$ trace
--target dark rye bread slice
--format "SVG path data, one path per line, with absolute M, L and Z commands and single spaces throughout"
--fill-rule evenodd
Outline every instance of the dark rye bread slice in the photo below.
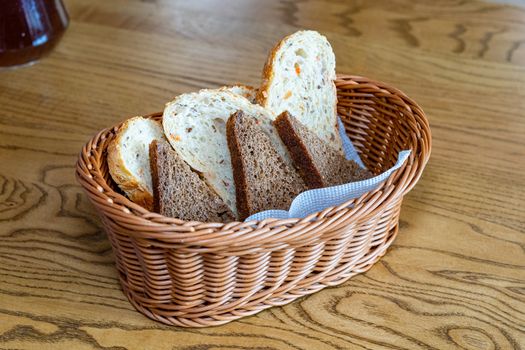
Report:
M 341 152 L 335 150 L 302 124 L 294 117 L 286 111 L 278 116 L 274 122 L 274 125 L 287 148 L 295 165 L 298 169 L 304 181 L 310 189 L 334 186 L 342 184 L 366 179 L 374 176 L 367 170 L 363 169 L 355 162 L 351 160 L 347 160 Z
M 263 132 L 258 120 L 252 117 L 247 116 L 241 111 L 236 111 L 228 120 L 226 127 L 228 146 L 230 151 L 234 178 L 236 189 L 236 200 L 239 219 L 243 220 L 253 214 L 264 210 L 275 209 L 288 209 L 294 197 L 306 189 L 304 182 L 294 168 L 286 164 L 274 147 L 268 136 Z
M 149 150 L 154 196 L 154 207 L 155 211 L 165 216 L 191 221 L 214 222 L 226 222 L 234 220 L 234 215 L 220 197 L 210 189 L 200 177 L 181 159 L 176 151 L 165 141 L 153 141 L 150 145 Z

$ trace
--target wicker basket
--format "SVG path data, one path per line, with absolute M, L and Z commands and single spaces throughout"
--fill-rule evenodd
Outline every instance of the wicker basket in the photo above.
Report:
M 222 223 L 187 222 L 150 212 L 131 202 L 119 192 L 109 176 L 106 158 L 106 149 L 118 127 L 103 130 L 84 146 L 77 165 L 77 178 L 98 210 L 112 245 L 123 290 L 135 308 L 150 318 L 167 324 L 188 327 L 219 325 L 241 317 L 254 314 L 269 307 L 286 304 L 300 297 L 343 282 L 356 274 L 366 271 L 383 255 L 398 233 L 398 220 L 403 196 L 416 184 L 430 155 L 431 137 L 428 123 L 423 112 L 417 104 L 397 89 L 362 77 L 339 75 L 336 84 L 338 92 L 338 110 L 347 131 L 367 168 L 377 174 L 393 166 L 400 150 L 412 149 L 409 160 L 376 190 L 336 207 L 331 207 L 302 219 L 269 219 L 262 221 Z M 149 117 L 161 118 L 160 112 Z

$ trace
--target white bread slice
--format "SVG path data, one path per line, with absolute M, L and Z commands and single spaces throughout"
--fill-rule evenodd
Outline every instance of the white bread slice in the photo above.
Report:
M 209 186 L 222 198 L 235 215 L 237 216 L 235 188 L 229 150 L 227 145 L 226 130 L 226 123 L 231 114 L 241 109 L 247 116 L 253 117 L 259 122 L 263 130 L 270 138 L 276 149 L 286 162 L 291 165 L 292 163 L 287 151 L 272 124 L 275 116 L 260 106 L 251 103 L 245 98 L 232 92 L 219 89 L 220 90 L 203 90 L 199 92 L 180 95 L 173 101 L 167 104 L 163 116 L 163 126 L 166 137 L 185 162 L 200 173 Z
M 128 197 L 132 201 L 140 205 L 149 210 L 153 210 L 153 190 L 150 166 L 149 151 L 149 145 L 154 140 L 160 140 L 164 139 L 164 133 L 160 122 L 151 119 L 140 117 L 134 117 L 126 121 L 120 128 L 108 147 L 108 163 L 109 171 L 113 179 L 119 187 Z
M 221 91 L 229 91 L 235 94 L 241 95 L 242 96 L 246 98 L 252 103 L 256 103 L 256 98 L 257 92 L 258 90 L 251 86 L 239 84 L 237 85 L 225 86 L 219 89 Z
M 334 81 L 336 77 L 335 68 L 335 56 L 327 39 L 316 31 L 299 31 L 286 37 L 277 44 L 270 53 L 263 71 L 263 81 L 257 96 L 257 102 L 262 106 L 270 110 L 273 114 L 278 115 L 285 111 L 293 115 L 305 126 L 336 150 L 342 150 L 342 142 L 338 133 L 337 120 L 337 96 Z

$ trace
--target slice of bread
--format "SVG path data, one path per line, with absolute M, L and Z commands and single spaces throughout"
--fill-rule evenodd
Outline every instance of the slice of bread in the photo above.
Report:
M 342 143 L 338 133 L 337 120 L 337 96 L 334 81 L 336 77 L 335 68 L 335 56 L 327 39 L 316 31 L 298 31 L 280 41 L 271 51 L 263 71 L 263 81 L 257 96 L 257 102 L 277 115 L 287 110 L 302 123 L 333 148 L 342 151 Z
M 155 211 L 165 216 L 178 218 L 183 220 L 209 222 L 226 222 L 235 220 L 233 214 L 220 197 L 206 186 L 204 181 L 199 178 L 171 147 L 166 141 L 152 141 L 149 149 L 154 195 L 154 207 Z
M 256 95 L 258 90 L 251 86 L 239 84 L 239 85 L 224 86 L 218 90 L 225 91 L 229 91 L 235 94 L 240 95 L 246 98 L 252 103 L 256 103 Z
M 161 123 L 152 119 L 140 117 L 134 117 L 126 121 L 120 128 L 108 147 L 108 155 L 107 155 L 109 171 L 114 181 L 130 200 L 140 205 L 149 210 L 153 210 L 153 192 L 149 156 L 149 144 L 154 140 L 160 140 L 164 139 L 164 135 Z
M 245 115 L 242 111 L 238 111 L 229 118 L 226 126 L 228 145 L 230 151 L 236 190 L 236 200 L 239 220 L 243 220 L 254 213 L 270 209 L 288 209 L 292 201 L 298 194 L 306 189 L 304 182 L 293 167 L 287 165 L 277 151 L 269 138 L 263 131 L 257 119 Z
M 270 138 L 277 151 L 285 160 L 288 164 L 292 164 L 285 147 L 272 124 L 274 116 L 261 106 L 250 103 L 246 98 L 228 91 L 214 90 L 202 90 L 199 92 L 180 95 L 173 101 L 166 105 L 163 116 L 163 127 L 167 138 L 173 147 L 190 167 L 199 172 L 210 187 L 222 198 L 236 215 L 236 209 L 235 188 L 229 152 L 226 137 L 226 123 L 231 114 L 241 109 L 248 115 L 257 119 L 261 124 L 261 128 Z
M 278 131 L 281 138 L 286 145 L 294 162 L 307 186 L 311 189 L 338 185 L 350 182 L 362 180 L 372 177 L 372 174 L 367 170 L 360 168 L 358 164 L 351 160 L 347 160 L 341 152 L 335 150 L 326 143 L 287 112 L 283 112 L 273 123 Z

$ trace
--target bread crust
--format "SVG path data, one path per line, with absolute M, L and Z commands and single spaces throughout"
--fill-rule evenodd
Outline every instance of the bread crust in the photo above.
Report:
M 115 182 L 131 201 L 141 206 L 150 211 L 154 209 L 153 204 L 153 195 L 143 184 L 139 183 L 126 166 L 123 159 L 120 145 L 123 133 L 136 118 L 142 118 L 140 117 L 136 117 L 127 120 L 123 123 L 116 135 L 116 136 L 110 143 L 108 147 L 107 156 L 108 168 L 112 177 Z
M 245 165 L 240 154 L 240 146 L 238 142 L 238 138 L 236 133 L 235 122 L 236 117 L 242 115 L 243 111 L 238 111 L 231 115 L 226 124 L 226 130 L 228 147 L 230 152 L 233 174 L 235 184 L 236 200 L 236 204 L 239 220 L 243 220 L 249 216 L 250 210 L 248 198 L 247 181 L 244 170 Z
M 241 89 L 245 89 L 247 91 L 246 92 L 239 94 L 242 96 L 248 99 L 251 103 L 256 103 L 256 98 L 258 90 L 252 86 L 243 84 L 235 84 L 231 85 L 226 85 L 218 89 L 220 91 L 228 91 L 233 92 L 235 88 Z
M 287 147 L 291 157 L 305 184 L 311 189 L 323 187 L 327 185 L 323 182 L 323 177 L 314 165 L 314 161 L 310 155 L 306 146 L 302 141 L 300 137 L 295 131 L 289 120 L 289 113 L 286 111 L 279 115 L 273 123 L 277 130 L 279 135 Z
M 157 145 L 158 140 L 155 140 L 150 143 L 149 148 L 150 166 L 152 178 L 153 190 L 153 211 L 160 213 L 159 190 L 159 179 L 158 168 L 156 165 L 158 161 L 157 156 L 157 152 L 155 152 Z
M 263 68 L 261 85 L 257 92 L 256 97 L 256 102 L 262 106 L 266 107 L 268 92 L 270 86 L 273 80 L 274 75 L 274 71 L 273 67 L 275 59 L 277 53 L 280 49 L 285 43 L 285 42 L 292 34 L 287 36 L 280 41 L 274 46 L 270 52 Z

